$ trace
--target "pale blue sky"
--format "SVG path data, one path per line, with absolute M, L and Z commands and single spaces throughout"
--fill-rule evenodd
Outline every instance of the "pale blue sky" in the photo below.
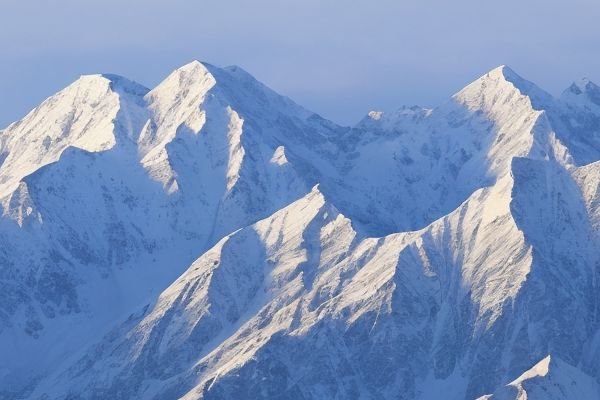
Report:
M 572 81 L 584 76 L 600 82 L 600 0 L 510 0 L 506 1 L 464 0 L 359 1 L 307 0 L 250 0 L 242 1 L 212 0 L 0 0 L 0 127 L 18 119 L 45 98 L 86 73 L 110 72 L 120 74 L 152 87 L 173 69 L 195 58 L 221 66 L 239 64 L 264 83 L 308 108 L 339 123 L 352 124 L 372 109 L 392 110 L 404 104 L 437 105 L 470 81 L 497 65 L 504 64 L 556 95 Z

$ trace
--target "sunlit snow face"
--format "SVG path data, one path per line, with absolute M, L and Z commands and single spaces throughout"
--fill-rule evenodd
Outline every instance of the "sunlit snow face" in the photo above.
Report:
M 385 399 L 401 393 L 422 393 L 422 398 L 435 398 L 440 389 L 451 398 L 476 398 L 513 379 L 510 390 L 529 390 L 532 382 L 557 393 L 598 393 L 593 356 L 576 367 L 560 360 L 579 360 L 595 339 L 597 290 L 593 283 L 598 263 L 598 195 L 600 140 L 596 140 L 600 117 L 592 96 L 596 87 L 590 82 L 576 83 L 557 99 L 505 66 L 493 68 L 435 108 L 401 107 L 394 112 L 371 112 L 354 129 L 335 125 L 273 91 L 236 66 L 221 68 L 194 60 L 176 69 L 152 90 L 116 75 L 84 75 L 0 134 L 0 198 L 3 211 L 0 236 L 0 353 L 6 356 L 0 375 L 0 396 L 8 390 L 24 393 L 35 386 L 32 398 L 63 398 L 100 392 L 102 397 L 163 399 L 166 392 L 193 398 L 206 391 L 218 398 L 243 398 L 258 381 L 265 398 L 287 389 L 289 381 L 312 398 L 355 398 L 357 385 Z

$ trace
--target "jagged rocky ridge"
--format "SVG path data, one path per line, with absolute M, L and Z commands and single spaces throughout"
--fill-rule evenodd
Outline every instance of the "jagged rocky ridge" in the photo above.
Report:
M 219 68 L 195 61 L 177 70 L 152 90 L 114 75 L 84 76 L 0 133 L 0 195 L 4 214 L 0 222 L 0 351 L 5 361 L 0 367 L 0 397 L 36 399 L 222 399 L 226 398 L 377 399 L 492 398 L 597 398 L 599 388 L 598 310 L 600 142 L 600 89 L 588 80 L 576 81 L 558 100 L 504 66 L 490 71 L 434 110 L 408 106 L 390 114 L 372 112 L 353 128 L 340 127 L 274 93 L 238 67 Z

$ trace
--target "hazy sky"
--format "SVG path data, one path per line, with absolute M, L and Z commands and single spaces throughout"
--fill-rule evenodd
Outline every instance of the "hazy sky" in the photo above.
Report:
M 504 64 L 556 95 L 573 80 L 585 76 L 600 83 L 600 0 L 511 0 L 501 1 L 471 0 L 352 1 L 330 0 L 249 0 L 243 1 L 207 0 L 0 0 L 0 128 L 19 118 L 45 98 L 86 73 L 110 72 L 126 76 L 151 88 L 172 70 L 194 58 L 222 66 L 233 64 L 241 66 L 267 85 L 306 107 L 340 123 L 353 124 L 370 110 L 392 110 L 404 104 L 435 106 L 469 82 L 495 66 Z

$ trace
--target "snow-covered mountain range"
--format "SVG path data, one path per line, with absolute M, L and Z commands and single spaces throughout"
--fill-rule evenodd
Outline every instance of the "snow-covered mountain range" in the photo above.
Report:
M 112 399 L 598 399 L 600 394 L 600 87 L 585 79 L 574 83 L 557 99 L 503 65 L 485 74 L 436 108 L 404 107 L 393 113 L 371 112 L 354 127 L 340 127 L 267 88 L 239 67 L 220 68 L 195 61 L 176 70 L 152 90 L 117 75 L 85 75 L 0 132 L 0 398 L 37 400 Z

